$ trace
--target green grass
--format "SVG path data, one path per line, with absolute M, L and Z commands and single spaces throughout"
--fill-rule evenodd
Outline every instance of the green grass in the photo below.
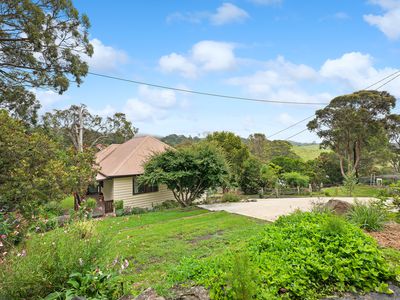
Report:
M 371 186 L 365 185 L 356 185 L 356 186 L 353 192 L 352 197 L 376 197 L 380 194 L 378 193 L 384 188 L 379 188 Z M 323 188 L 320 194 L 323 196 L 330 196 L 345 197 L 349 196 L 348 191 L 342 186 L 338 187 Z
M 328 150 L 321 149 L 319 148 L 319 144 L 314 144 L 310 145 L 294 145 L 293 147 L 293 151 L 305 161 L 310 160 L 312 160 L 316 158 L 323 152 L 328 152 Z
M 61 206 L 65 211 L 69 211 L 70 209 L 74 209 L 74 200 L 73 196 L 69 196 L 67 197 L 61 201 Z
M 169 287 L 165 279 L 170 269 L 178 264 L 183 257 L 193 257 L 197 258 L 215 255 L 222 253 L 227 249 L 243 247 L 247 240 L 259 232 L 265 223 L 261 221 L 224 212 L 210 212 L 199 209 L 184 210 L 180 209 L 171 210 L 124 217 L 108 218 L 98 222 L 97 228 L 108 242 L 104 249 L 103 255 L 99 257 L 100 267 L 106 270 L 116 257 L 129 260 L 130 266 L 123 279 L 133 288 L 133 292 L 137 293 L 148 287 L 152 287 L 162 292 L 167 291 Z
M 123 257 L 129 259 L 131 266 L 125 277 L 126 281 L 134 285 L 134 290 L 139 291 L 144 288 L 154 287 L 161 291 L 167 291 L 166 275 L 170 269 L 178 264 L 183 257 L 193 257 L 197 258 L 215 255 L 224 251 L 228 248 L 242 247 L 246 241 L 261 230 L 263 222 L 248 218 L 223 212 L 210 212 L 203 210 L 196 209 L 188 211 L 176 210 L 117 218 L 112 218 L 99 222 L 98 229 L 109 237 L 109 243 L 101 260 L 103 269 L 117 257 Z

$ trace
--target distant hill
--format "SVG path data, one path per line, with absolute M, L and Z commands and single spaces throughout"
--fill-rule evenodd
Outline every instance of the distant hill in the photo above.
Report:
M 173 147 L 174 147 L 180 144 L 190 142 L 195 142 L 200 141 L 200 138 L 198 137 L 193 137 L 189 136 L 187 137 L 184 135 L 171 134 L 162 138 L 161 137 L 161 141 Z
M 318 157 L 322 152 L 329 152 L 329 150 L 321 149 L 319 148 L 319 144 L 314 143 L 312 144 L 303 144 L 299 143 L 298 145 L 293 145 L 293 151 L 305 161 L 314 159 Z

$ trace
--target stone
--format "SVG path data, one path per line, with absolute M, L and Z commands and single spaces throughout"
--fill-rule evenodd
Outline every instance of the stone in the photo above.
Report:
M 185 288 L 175 288 L 175 295 L 174 299 L 179 300 L 210 300 L 209 294 L 208 290 L 201 286 L 193 286 L 195 287 Z
M 352 208 L 352 204 L 349 203 L 345 201 L 335 199 L 331 199 L 323 206 L 326 208 L 339 215 L 341 215 L 345 214 Z
M 154 289 L 150 288 L 148 288 L 138 296 L 133 300 L 165 300 L 165 298 L 161 296 L 158 295 Z

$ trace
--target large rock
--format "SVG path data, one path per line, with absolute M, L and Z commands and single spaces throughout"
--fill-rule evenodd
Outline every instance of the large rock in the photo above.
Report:
M 135 298 L 133 299 L 136 300 L 165 300 L 165 298 L 161 296 L 159 296 L 156 292 L 156 291 L 151 288 L 148 288 L 141 294 Z
M 331 199 L 323 206 L 326 208 L 339 215 L 341 215 L 345 214 L 352 208 L 352 204 L 349 203 L 345 201 L 335 199 Z
M 175 291 L 175 295 L 174 299 L 179 300 L 210 300 L 209 294 L 208 290 L 201 286 L 193 286 L 195 287 L 185 288 L 175 288 L 174 293 Z

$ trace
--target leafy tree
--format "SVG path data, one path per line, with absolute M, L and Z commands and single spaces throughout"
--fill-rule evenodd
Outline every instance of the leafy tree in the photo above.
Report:
M 165 152 L 154 156 L 145 164 L 144 171 L 144 175 L 140 176 L 141 182 L 147 184 L 165 184 L 173 193 L 176 200 L 184 207 L 191 205 L 193 201 L 203 195 L 208 188 L 216 188 L 224 185 L 228 175 L 228 168 L 223 155 L 218 149 L 208 144 L 201 143 L 188 147 L 175 150 L 168 150 Z
M 46 113 L 43 117 L 43 127 L 51 134 L 55 136 L 62 137 L 66 145 L 71 145 L 78 151 L 82 152 L 85 146 L 88 149 L 101 142 L 106 143 L 121 143 L 132 138 L 137 133 L 138 129 L 132 126 L 131 122 L 127 120 L 125 114 L 121 113 L 117 113 L 112 117 L 103 118 L 97 115 L 94 115 L 89 112 L 85 105 L 73 105 L 69 108 L 64 110 L 56 110 Z
M 51 201 L 61 200 L 65 195 L 67 191 L 67 184 L 66 179 L 69 174 L 62 153 L 60 153 L 59 146 L 45 135 L 39 132 L 29 132 L 21 121 L 16 120 L 10 117 L 6 111 L 0 110 L 0 117 L 0 206 L 10 210 L 19 209 L 27 214 L 38 205 Z
M 276 140 L 272 141 L 269 141 L 267 145 L 266 150 L 267 159 L 270 161 L 277 157 L 286 157 L 295 159 L 299 159 L 299 156 L 295 154 L 293 150 L 293 146 L 290 142 L 281 140 Z
M 297 172 L 289 172 L 287 173 L 283 173 L 282 176 L 283 180 L 290 186 L 299 188 L 300 187 L 307 187 L 309 183 L 309 177 L 305 175 L 301 174 Z
M 92 56 L 93 50 L 88 39 L 89 20 L 86 15 L 80 15 L 73 5 L 71 0 L 5 0 L 0 3 L 0 108 L 4 108 L 10 111 L 16 116 L 28 121 L 34 121 L 37 116 L 36 112 L 39 106 L 34 94 L 28 88 L 43 87 L 62 93 L 68 89 L 70 81 L 75 81 L 79 86 L 82 82 L 82 77 L 86 76 L 88 69 L 87 63 L 82 60 L 82 55 Z
M 308 175 L 313 183 L 317 183 L 340 184 L 343 182 L 343 177 L 341 173 L 339 161 L 337 154 L 333 152 L 323 152 L 314 160 L 306 162 L 307 166 L 305 169 L 304 174 Z M 313 181 L 313 176 L 310 171 L 314 173 L 314 175 L 317 179 Z
M 73 193 L 74 197 L 74 209 L 78 210 L 82 203 L 82 200 L 86 197 L 88 186 L 95 183 L 95 178 L 98 171 L 95 159 L 95 149 L 89 148 L 82 151 L 76 151 L 72 146 L 64 153 L 64 159 L 67 172 L 66 181 L 68 189 L 66 190 L 70 193 Z
M 231 178 L 231 183 L 237 183 L 243 170 L 244 162 L 249 158 L 250 154 L 248 149 L 240 137 L 231 132 L 222 131 L 220 132 L 215 132 L 207 136 L 206 140 L 214 144 L 218 147 L 221 148 L 232 171 L 233 178 Z
M 316 118 L 308 123 L 308 129 L 315 131 L 322 140 L 322 146 L 331 149 L 338 154 L 342 176 L 346 175 L 344 163 L 347 163 L 347 172 L 357 174 L 359 167 L 363 149 L 368 147 L 369 138 L 373 136 L 377 136 L 381 133 L 381 129 L 390 113 L 391 109 L 395 106 L 396 100 L 393 96 L 386 92 L 374 91 L 360 91 L 352 94 L 340 96 L 335 98 L 324 108 L 316 112 Z
M 400 173 L 400 115 L 398 114 L 391 114 L 387 119 L 387 127 L 389 139 L 390 143 L 391 141 L 390 147 L 389 145 L 391 151 L 389 155 L 390 157 L 390 161 L 392 165 L 395 172 Z
M 243 168 L 243 171 L 239 180 L 239 185 L 242 191 L 246 194 L 254 194 L 258 193 L 262 184 L 260 176 L 261 164 L 261 163 L 258 159 L 254 157 L 250 157 L 249 159 L 245 161 Z
M 269 142 L 266 137 L 265 134 L 259 133 L 254 133 L 248 137 L 247 141 L 249 149 L 250 152 L 262 162 L 266 162 L 267 160 L 267 149 Z
M 276 164 L 274 165 L 280 166 L 281 172 L 280 170 L 281 173 L 294 172 L 294 171 L 299 172 L 303 172 L 305 168 L 305 164 L 301 159 L 288 157 L 282 156 L 278 156 L 271 160 L 271 163 Z
M 260 174 L 263 185 L 268 188 L 272 188 L 275 189 L 276 197 L 279 197 L 279 185 L 280 187 L 279 178 L 279 174 L 281 170 L 281 167 L 276 165 L 272 163 L 268 163 L 270 164 L 265 164 L 261 167 Z

